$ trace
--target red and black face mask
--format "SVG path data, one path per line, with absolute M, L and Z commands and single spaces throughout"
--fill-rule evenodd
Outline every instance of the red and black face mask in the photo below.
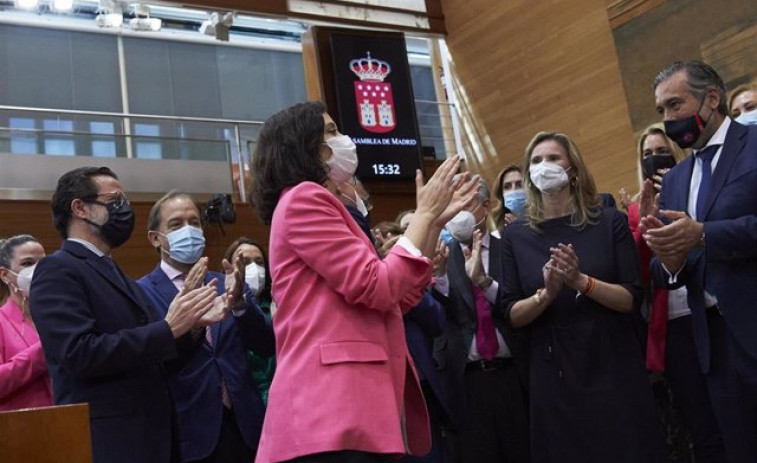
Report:
M 699 114 L 706 97 L 706 92 L 700 103 L 700 107 L 695 114 L 686 118 L 675 120 L 664 121 L 664 128 L 667 136 L 679 145 L 683 149 L 689 148 L 694 144 L 701 134 L 709 120 L 704 121 Z M 713 116 L 711 112 L 710 117 Z

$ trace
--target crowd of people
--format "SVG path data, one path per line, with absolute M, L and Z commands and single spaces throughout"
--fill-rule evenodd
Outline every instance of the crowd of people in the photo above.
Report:
M 525 149 L 521 163 L 503 168 L 492 185 L 462 169 L 458 155 L 445 160 L 428 180 L 416 174 L 416 208 L 400 213 L 395 222 L 370 223 L 370 194 L 354 176 L 358 161 L 354 142 L 340 131 L 321 102 L 300 103 L 268 118 L 258 137 L 251 199 L 262 222 L 270 226 L 269 252 L 248 237 L 236 239 L 218 264 L 207 259 L 200 211 L 190 194 L 173 190 L 154 203 L 148 218 L 147 242 L 156 250 L 155 269 L 133 282 L 109 256 L 133 235 L 134 212 L 116 173 L 105 167 L 80 167 L 60 177 L 51 201 L 53 222 L 64 244 L 49 256 L 35 237 L 23 233 L 0 241 L 0 411 L 60 404 L 89 403 L 94 462 L 378 462 L 395 460 L 436 463 L 660 462 L 679 461 L 746 463 L 757 459 L 757 313 L 751 307 L 757 284 L 757 86 L 742 85 L 729 94 L 714 68 L 695 60 L 666 66 L 654 79 L 654 101 L 663 121 L 641 132 L 634 161 L 638 169 L 638 193 L 620 192 L 620 208 L 598 190 L 579 148 L 567 134 L 538 132 Z

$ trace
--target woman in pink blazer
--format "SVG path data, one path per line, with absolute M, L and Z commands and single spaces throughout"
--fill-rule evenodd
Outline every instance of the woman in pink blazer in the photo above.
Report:
M 273 298 L 278 308 L 273 320 L 277 343 L 277 370 L 270 389 L 269 402 L 256 461 L 262 463 L 286 461 L 311 462 L 376 462 L 404 453 L 423 455 L 430 450 L 428 418 L 419 384 L 405 340 L 402 315 L 419 301 L 431 279 L 431 260 L 442 225 L 475 197 L 474 182 L 452 182 L 459 163 L 457 156 L 444 162 L 425 186 L 417 172 L 417 211 L 405 234 L 382 261 L 335 193 L 335 186 L 350 181 L 358 164 L 355 146 L 348 136 L 341 135 L 321 103 L 311 102 L 293 106 L 270 117 L 261 130 L 254 160 L 253 202 L 262 221 L 271 225 L 270 254 Z
M 48 373 L 41 343 L 30 317 L 28 307 L 28 291 L 34 265 L 44 256 L 44 249 L 36 239 L 29 235 L 20 235 L 4 240 L 0 240 L 0 304 L 4 302 L 0 309 L 0 411 L 5 411 L 26 408 L 48 406 L 53 404 Z

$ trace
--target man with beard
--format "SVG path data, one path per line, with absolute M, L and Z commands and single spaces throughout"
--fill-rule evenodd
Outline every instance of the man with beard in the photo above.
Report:
M 61 249 L 41 260 L 35 270 L 30 298 L 33 318 L 41 339 L 53 385 L 55 404 L 89 403 L 90 410 L 93 456 L 94 462 L 167 462 L 178 457 L 172 446 L 172 409 L 163 362 L 177 357 L 184 337 L 194 326 L 207 322 L 202 317 L 211 314 L 216 295 L 215 285 L 188 284 L 173 301 L 165 317 L 161 317 L 148 301 L 141 289 L 122 272 L 110 257 L 110 252 L 127 241 L 134 227 L 134 215 L 116 175 L 106 167 L 82 167 L 68 172 L 60 178 L 52 200 L 53 223 L 64 240 Z

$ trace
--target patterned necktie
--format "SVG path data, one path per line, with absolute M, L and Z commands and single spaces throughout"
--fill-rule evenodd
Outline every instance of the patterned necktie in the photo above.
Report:
M 228 409 L 232 409 L 232 403 L 230 399 L 230 395 L 225 380 L 221 375 L 221 397 L 223 406 Z M 206 327 L 205 333 L 205 337 L 207 342 L 209 346 L 213 347 L 213 341 L 211 327 L 210 325 Z
M 499 347 L 493 322 L 492 317 L 491 307 L 485 296 L 484 291 L 474 284 L 470 283 L 474 298 L 477 318 L 476 341 L 476 347 L 481 358 L 487 360 L 491 360 L 495 355 Z
M 709 194 L 712 174 L 711 162 L 721 145 L 711 145 L 700 151 L 696 155 L 702 162 L 702 172 L 696 204 L 696 220 L 703 223 L 706 212 L 705 210 Z

